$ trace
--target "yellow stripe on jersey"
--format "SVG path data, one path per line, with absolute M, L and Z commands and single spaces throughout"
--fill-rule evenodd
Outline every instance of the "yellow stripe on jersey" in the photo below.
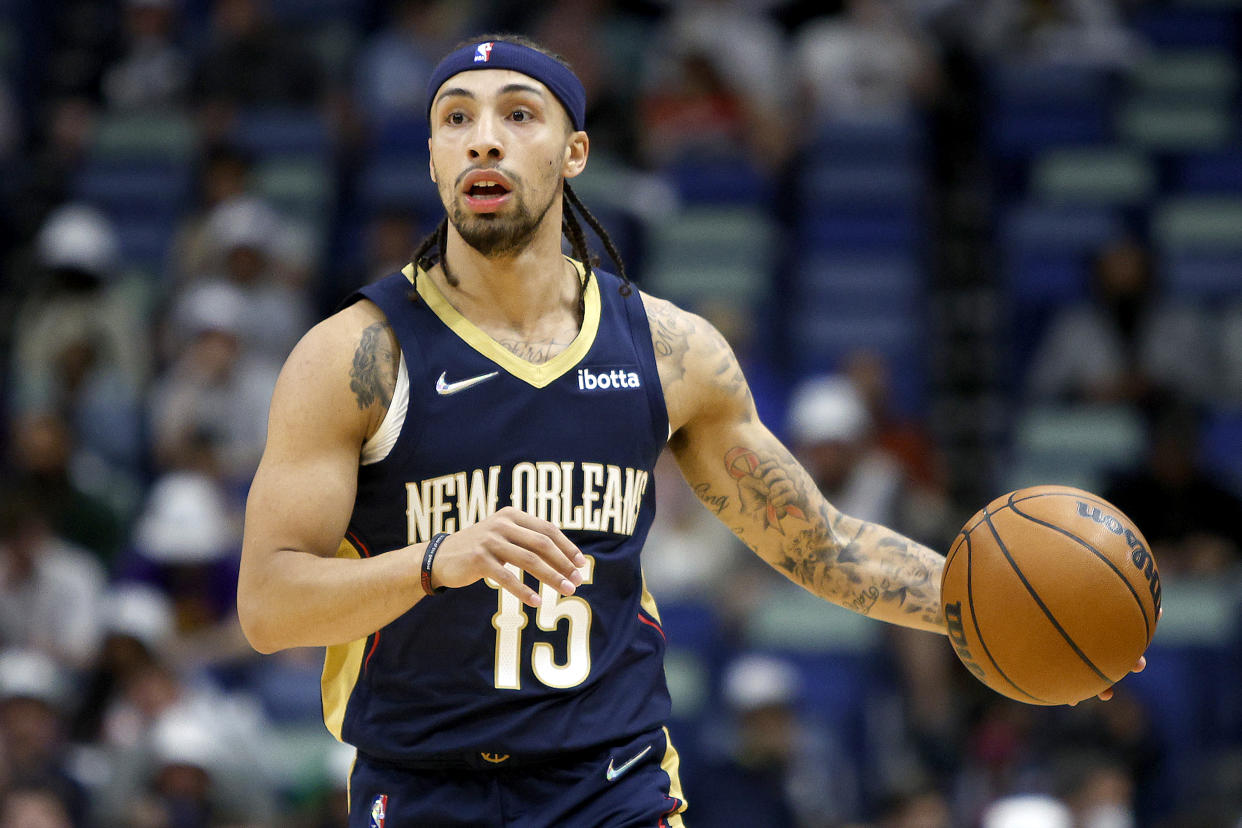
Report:
M 591 279 L 584 292 L 585 313 L 581 329 L 569 347 L 544 363 L 536 364 L 520 358 L 493 339 L 453 307 L 430 278 L 418 278 L 417 283 L 418 292 L 431 310 L 459 337 L 477 351 L 514 376 L 537 388 L 545 387 L 574 368 L 589 351 L 597 335 L 601 313 L 601 304 L 597 280 Z M 410 281 L 414 281 L 414 264 L 409 264 L 402 271 Z M 585 273 L 580 262 L 566 257 L 577 270 L 581 279 Z M 418 275 L 425 276 L 425 272 L 420 270 Z
M 326 648 L 324 664 L 321 680 L 321 689 L 324 723 L 335 739 L 342 740 L 343 721 L 349 699 L 359 676 L 367 641 L 365 637 L 344 644 L 332 645 Z M 362 554 L 344 538 L 338 548 L 336 557 L 358 559 Z
M 645 573 L 642 573 L 642 592 L 640 600 L 640 605 L 642 609 L 655 619 L 657 623 L 662 623 L 654 596 L 649 591 L 646 584 Z
M 679 776 L 679 755 L 672 743 L 668 729 L 664 726 L 663 731 L 666 738 L 666 751 L 661 760 L 661 769 L 668 775 L 670 782 L 669 795 L 679 801 L 679 805 L 674 813 L 669 814 L 666 818 L 667 824 L 672 828 L 684 828 L 684 823 L 680 815 L 687 807 Z

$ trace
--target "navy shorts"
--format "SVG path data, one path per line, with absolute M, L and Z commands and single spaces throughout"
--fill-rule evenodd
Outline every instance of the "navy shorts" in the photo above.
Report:
M 376 760 L 359 753 L 350 778 L 350 828 L 567 828 L 685 828 L 680 813 L 686 808 L 678 776 L 678 757 L 664 728 L 613 747 L 576 755 L 571 759 L 509 765 L 492 754 L 472 766 L 411 769 Z

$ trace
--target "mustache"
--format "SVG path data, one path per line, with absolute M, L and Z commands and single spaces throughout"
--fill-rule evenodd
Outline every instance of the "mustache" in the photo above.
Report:
M 520 177 L 506 169 L 498 163 L 470 167 L 462 171 L 455 179 L 455 188 L 460 190 L 465 178 L 470 174 L 481 171 L 494 171 L 499 173 L 503 176 L 516 187 L 522 181 Z

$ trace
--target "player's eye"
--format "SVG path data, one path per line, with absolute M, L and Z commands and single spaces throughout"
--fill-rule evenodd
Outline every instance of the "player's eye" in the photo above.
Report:
M 529 121 L 533 119 L 533 115 L 528 110 L 522 109 L 517 109 L 512 112 L 510 116 L 513 120 L 520 123 Z
M 461 125 L 465 123 L 465 114 L 459 111 L 455 111 L 448 114 L 445 119 L 445 122 L 452 125 Z

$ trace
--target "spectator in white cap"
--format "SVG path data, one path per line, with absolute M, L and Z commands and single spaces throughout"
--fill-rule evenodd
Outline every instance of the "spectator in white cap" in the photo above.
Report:
M 196 288 L 172 318 L 187 337 L 184 347 L 153 389 L 149 403 L 157 464 L 166 469 L 188 469 L 210 474 L 228 483 L 243 483 L 254 473 L 266 436 L 268 406 L 279 371 L 279 363 L 244 346 L 245 324 L 252 309 L 245 291 L 230 282 L 210 282 Z
M 166 474 L 155 481 L 135 526 L 133 548 L 120 567 L 119 577 L 152 586 L 169 597 L 176 634 L 187 635 L 232 619 L 233 595 L 240 541 L 240 529 L 237 513 L 218 482 L 201 473 L 180 471 Z
M 218 480 L 200 472 L 174 471 L 157 478 L 136 522 L 133 537 L 133 545 L 119 567 L 119 579 L 149 585 L 168 597 L 172 628 L 168 648 L 162 655 L 177 667 L 197 671 L 227 662 L 235 667 L 256 658 L 243 637 L 235 610 L 235 591 L 240 551 L 240 515 L 236 500 Z
M 236 321 L 236 328 L 245 349 L 281 362 L 311 323 L 312 309 L 304 286 L 286 278 L 281 263 L 297 230 L 265 201 L 252 196 L 242 195 L 220 203 L 208 214 L 205 225 L 205 238 L 213 248 L 216 273 L 193 285 L 175 301 L 171 322 L 179 326 L 203 300 L 203 292 L 221 284 L 233 287 L 244 300 Z
M 871 421 L 863 399 L 851 381 L 843 375 L 828 375 L 805 380 L 795 388 L 790 401 L 788 429 L 794 452 L 827 498 L 845 513 L 867 520 L 900 527 L 898 504 L 902 482 L 901 470 L 888 456 L 875 448 L 871 439 Z
M 982 818 L 981 828 L 1072 828 L 1073 824 L 1070 809 L 1060 801 L 1050 796 L 1034 794 L 1007 797 L 997 801 L 988 807 Z
M 110 221 L 99 211 L 81 204 L 68 204 L 54 211 L 43 224 L 35 244 L 41 279 L 31 290 L 16 319 L 13 352 L 14 401 L 17 412 L 64 411 L 81 436 L 84 447 L 107 461 L 133 469 L 138 466 L 140 450 L 140 409 L 138 398 L 151 369 L 146 309 L 133 281 L 121 278 L 117 236 Z

